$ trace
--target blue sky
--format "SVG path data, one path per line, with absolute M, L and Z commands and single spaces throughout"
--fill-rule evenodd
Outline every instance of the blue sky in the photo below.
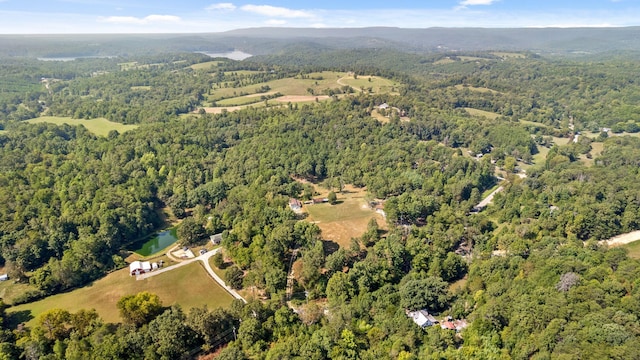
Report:
M 469 0 L 397 1 L 359 0 L 290 1 L 286 0 L 256 1 L 149 0 L 0 0 L 0 34 L 93 33 L 218 32 L 240 28 L 270 26 L 297 27 L 351 27 L 384 26 L 412 28 L 441 27 L 571 27 L 640 26 L 640 0 L 584 0 L 580 1 L 544 0 Z

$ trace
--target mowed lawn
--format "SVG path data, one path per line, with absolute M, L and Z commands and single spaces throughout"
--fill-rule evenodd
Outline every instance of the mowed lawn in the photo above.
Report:
M 87 120 L 85 119 L 73 119 L 69 117 L 44 116 L 28 120 L 26 122 L 35 124 L 40 123 L 52 123 L 58 125 L 67 124 L 73 126 L 81 125 L 91 132 L 99 136 L 107 136 L 111 130 L 116 130 L 121 133 L 135 129 L 139 126 L 137 125 L 129 125 L 112 122 L 104 118 L 99 118 Z
M 306 220 L 317 224 L 322 231 L 322 239 L 336 242 L 342 247 L 349 247 L 351 238 L 359 237 L 366 232 L 368 223 L 372 218 L 376 218 L 380 228 L 386 228 L 386 222 L 382 216 L 369 208 L 365 199 L 365 191 L 361 189 L 355 189 L 345 193 L 337 193 L 339 204 L 333 205 L 328 203 L 316 204 L 308 204 L 303 206 L 309 215 Z
M 128 268 L 122 269 L 110 274 L 88 286 L 66 293 L 51 296 L 36 302 L 16 306 L 6 309 L 8 313 L 28 311 L 32 317 L 27 325 L 33 325 L 40 314 L 50 309 L 59 308 L 74 312 L 83 309 L 95 308 L 105 322 L 120 322 L 121 320 L 116 304 L 122 296 L 135 294 L 142 291 L 148 291 L 159 296 L 164 306 L 170 306 L 174 304 L 180 304 L 185 311 L 195 307 L 206 305 L 210 308 L 230 306 L 233 298 L 210 277 L 199 262 L 193 263 L 147 279 L 139 281 L 129 275 Z

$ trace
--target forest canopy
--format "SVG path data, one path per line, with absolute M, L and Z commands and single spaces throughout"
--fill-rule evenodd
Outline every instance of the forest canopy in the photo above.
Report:
M 257 295 L 222 309 L 165 307 L 157 295 L 145 292 L 119 299 L 122 323 L 106 324 L 90 306 L 79 312 L 49 308 L 30 326 L 17 328 L 11 306 L 3 311 L 0 353 L 7 358 L 171 359 L 216 351 L 220 359 L 340 358 L 391 359 L 456 358 L 633 358 L 638 352 L 640 300 L 638 254 L 623 247 L 609 248 L 603 241 L 622 233 L 640 230 L 640 152 L 638 98 L 640 91 L 632 75 L 640 70 L 631 57 L 594 62 L 542 57 L 527 53 L 510 57 L 487 53 L 425 55 L 367 49 L 265 55 L 239 62 L 192 54 L 163 54 L 126 58 L 83 59 L 68 63 L 2 60 L 0 107 L 0 260 L 11 279 L 29 290 L 6 302 L 15 305 L 78 288 L 126 266 L 127 246 L 165 226 L 167 212 L 182 222 L 177 233 L 183 245 L 199 244 L 221 233 L 223 253 L 214 263 L 230 286 Z M 362 206 L 384 211 L 384 225 L 370 220 L 363 233 L 344 244 L 328 242 L 321 225 L 291 210 L 291 199 L 315 202 L 318 188 L 327 193 L 327 208 L 339 210 L 346 193 L 345 184 L 364 193 Z M 113 122 L 140 125 L 135 130 L 98 137 L 82 126 L 24 122 L 45 115 L 90 120 L 101 116 Z M 441 324 L 421 328 L 406 314 L 426 310 Z M 277 100 L 296 91 L 303 91 L 307 102 Z M 247 103 L 231 108 L 217 104 L 228 99 Z M 490 193 L 496 194 L 489 205 L 479 206 Z

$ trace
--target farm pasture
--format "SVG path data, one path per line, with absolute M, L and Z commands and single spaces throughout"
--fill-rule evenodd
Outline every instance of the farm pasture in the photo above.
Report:
M 98 118 L 86 120 L 87 119 L 73 119 L 69 117 L 43 116 L 34 119 L 26 120 L 26 122 L 34 124 L 41 123 L 50 123 L 58 125 L 67 124 L 73 126 L 81 125 L 91 132 L 99 136 L 107 136 L 111 130 L 115 130 L 121 133 L 135 129 L 139 126 L 137 125 L 129 125 L 112 122 L 104 118 Z

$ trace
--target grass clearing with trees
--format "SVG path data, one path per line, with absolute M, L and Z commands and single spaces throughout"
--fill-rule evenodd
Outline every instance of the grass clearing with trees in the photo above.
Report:
M 355 188 L 350 186 L 340 193 L 336 193 L 337 197 L 337 205 L 331 205 L 328 203 L 304 205 L 309 215 L 306 220 L 317 224 L 322 231 L 322 239 L 336 242 L 342 247 L 349 247 L 351 238 L 359 237 L 367 231 L 367 225 L 371 218 L 376 218 L 381 228 L 386 228 L 386 223 L 384 218 L 379 214 L 369 208 L 365 198 L 366 190 Z
M 179 304 L 186 310 L 196 307 L 206 305 L 211 309 L 218 307 L 228 307 L 234 299 L 208 275 L 200 263 L 196 262 L 144 280 L 139 281 L 129 275 L 127 268 L 116 271 L 89 285 L 69 292 L 50 296 L 42 300 L 12 307 L 6 310 L 9 314 L 26 311 L 30 313 L 31 318 L 26 325 L 33 325 L 39 314 L 54 308 L 60 308 L 73 312 L 90 307 L 96 309 L 101 318 L 108 322 L 122 322 L 116 304 L 123 296 L 136 294 L 142 291 L 147 291 L 159 296 L 164 306 Z
M 628 250 L 628 256 L 631 258 L 636 259 L 640 259 L 640 240 L 623 245 L 622 247 Z
M 475 116 L 485 117 L 489 119 L 493 120 L 501 116 L 500 114 L 492 112 L 477 109 L 465 107 L 465 111 L 467 111 L 470 115 Z
M 43 123 L 50 123 L 58 125 L 67 124 L 73 126 L 81 125 L 94 134 L 100 136 L 107 136 L 111 130 L 115 130 L 121 133 L 136 129 L 139 125 L 129 125 L 113 122 L 103 118 L 97 118 L 88 120 L 84 119 L 73 119 L 69 117 L 45 116 L 40 117 L 28 120 L 26 122 L 34 124 Z

